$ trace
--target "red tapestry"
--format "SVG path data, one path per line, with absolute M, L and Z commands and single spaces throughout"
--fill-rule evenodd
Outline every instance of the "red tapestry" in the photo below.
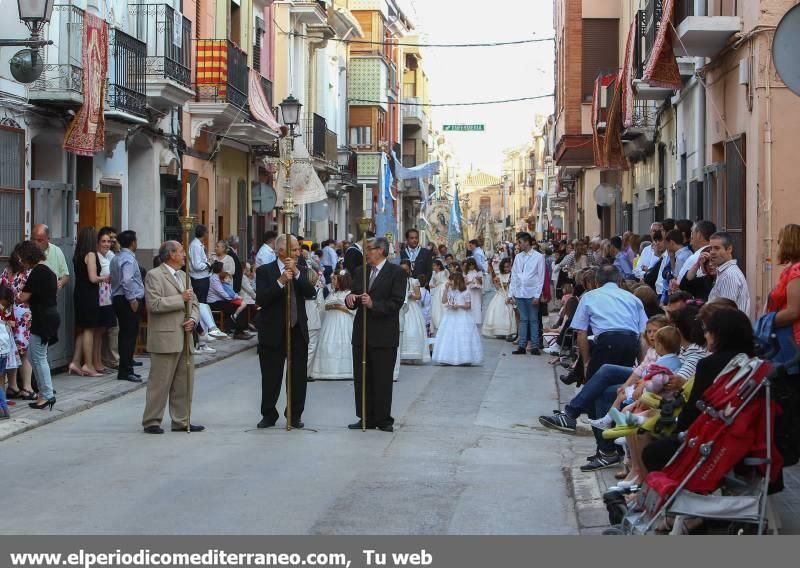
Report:
M 599 75 L 595 81 L 592 102 L 592 116 L 591 121 L 593 133 L 593 147 L 594 165 L 597 167 L 604 167 L 602 150 L 604 142 L 603 137 L 599 132 L 597 125 L 599 110 L 599 100 L 602 75 Z
M 108 65 L 108 32 L 107 23 L 100 18 L 87 12 L 84 16 L 82 46 L 82 62 L 83 68 L 82 85 L 84 101 L 68 128 L 65 136 L 64 149 L 77 155 L 91 156 L 104 149 L 104 111 Z
M 627 170 L 628 166 L 627 159 L 624 154 L 621 135 L 622 131 L 622 109 L 623 87 L 622 82 L 624 70 L 621 70 L 618 75 L 612 101 L 608 111 L 606 134 L 604 148 L 604 160 L 607 168 Z
M 655 42 L 643 74 L 643 81 L 652 86 L 665 88 L 680 89 L 682 85 L 678 64 L 673 49 L 672 28 L 671 23 L 673 15 L 675 0 L 664 0 L 663 15 L 657 33 Z
M 628 128 L 633 127 L 634 96 L 632 80 L 634 75 L 633 73 L 634 57 L 634 43 L 636 40 L 637 29 L 635 20 L 630 28 L 626 44 L 625 59 L 622 71 L 622 79 L 621 79 L 623 91 L 622 105 L 623 127 Z

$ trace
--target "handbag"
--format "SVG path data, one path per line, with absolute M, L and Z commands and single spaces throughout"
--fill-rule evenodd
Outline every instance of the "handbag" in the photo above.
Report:
M 770 351 L 773 345 L 773 335 L 777 343 L 778 351 L 770 359 L 772 362 L 784 364 L 794 358 L 798 353 L 798 347 L 794 339 L 793 326 L 791 325 L 776 328 L 774 322 L 777 312 L 771 312 L 760 316 L 754 325 L 754 335 L 757 342 L 765 351 Z M 791 374 L 798 372 L 798 368 L 796 367 L 787 371 Z
M 99 304 L 101 307 L 112 306 L 112 299 L 111 286 L 110 282 L 99 282 Z

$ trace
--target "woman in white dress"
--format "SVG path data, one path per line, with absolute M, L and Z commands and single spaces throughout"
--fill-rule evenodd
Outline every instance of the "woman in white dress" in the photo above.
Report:
M 471 294 L 468 290 L 463 275 L 459 272 L 455 272 L 450 275 L 450 281 L 443 292 L 443 298 L 445 302 L 445 312 L 434 343 L 433 360 L 437 365 L 481 365 L 483 358 L 483 353 L 480 335 L 475 325 L 471 311 Z
M 471 311 L 473 318 L 474 324 L 480 325 L 482 321 L 482 306 L 483 284 L 483 276 L 478 267 L 477 263 L 474 259 L 470 258 L 465 261 L 465 282 L 471 297 Z
M 333 274 L 332 279 L 333 292 L 329 295 L 324 304 L 325 315 L 320 333 L 318 346 L 308 374 L 316 379 L 330 380 L 335 379 L 351 379 L 353 375 L 352 348 L 351 341 L 355 311 L 347 308 L 344 301 L 349 294 L 352 286 L 352 276 L 346 271 L 342 271 Z
M 410 260 L 401 260 L 400 265 L 409 276 L 407 283 L 407 297 L 408 307 L 403 316 L 404 320 L 400 357 L 402 361 L 426 362 L 430 360 L 430 355 L 427 345 L 427 336 L 424 317 L 419 302 L 421 298 L 421 294 L 419 281 L 411 276 L 412 269 Z
M 444 312 L 443 291 L 448 281 L 449 274 L 441 260 L 437 259 L 433 261 L 433 272 L 430 284 L 431 298 L 431 335 L 435 335 Z
M 496 291 L 494 296 L 487 308 L 481 334 L 486 337 L 507 337 L 517 333 L 517 328 L 513 306 L 508 303 L 508 292 L 511 274 L 511 263 L 509 259 L 500 260 L 498 274 L 492 275 Z
M 324 300 L 322 289 L 324 285 L 323 281 L 315 271 L 309 269 L 307 272 L 309 281 L 315 288 L 315 298 L 305 300 L 305 304 L 307 316 L 307 323 L 309 336 L 308 351 L 308 362 L 313 360 L 317 349 L 320 332 L 322 325 L 322 312 Z M 312 373 L 308 377 L 315 377 Z

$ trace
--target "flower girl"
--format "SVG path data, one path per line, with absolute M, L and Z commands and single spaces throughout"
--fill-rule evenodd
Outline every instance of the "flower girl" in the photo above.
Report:
M 445 311 L 434 343 L 433 360 L 436 364 L 445 365 L 481 365 L 483 358 L 483 352 L 480 336 L 474 322 L 472 311 L 471 295 L 467 288 L 463 274 L 455 272 L 450 275 L 450 280 L 443 293 Z
M 355 310 L 348 309 L 345 305 L 345 298 L 349 295 L 352 284 L 352 278 L 348 271 L 343 270 L 332 275 L 332 285 L 333 291 L 324 302 L 325 313 L 319 338 L 319 343 L 311 366 L 309 375 L 317 379 L 350 379 L 353 375 L 352 350 L 351 340 Z
M 493 280 L 496 292 L 487 308 L 482 329 L 482 335 L 486 337 L 507 337 L 516 333 L 517 329 L 513 306 L 507 303 L 511 271 L 511 260 L 504 259 L 499 262 L 499 274 L 493 274 Z
M 402 361 L 420 361 L 425 362 L 430 361 L 430 355 L 427 344 L 427 336 L 424 315 L 420 306 L 421 293 L 419 281 L 411 275 L 412 269 L 410 260 L 402 260 L 399 265 L 408 273 L 407 296 L 408 308 L 402 316 L 404 320 L 400 357 Z
M 478 267 L 476 260 L 472 257 L 464 261 L 465 282 L 471 297 L 471 312 L 474 324 L 480 326 L 482 321 L 483 276 Z
M 431 335 L 435 335 L 442 318 L 444 311 L 443 291 L 448 281 L 449 274 L 441 260 L 435 259 L 432 264 L 433 268 L 433 272 L 430 284 L 431 298 Z

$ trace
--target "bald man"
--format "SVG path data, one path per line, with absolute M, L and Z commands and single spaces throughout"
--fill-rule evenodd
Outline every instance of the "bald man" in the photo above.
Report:
M 44 252 L 46 259 L 45 263 L 56 275 L 58 279 L 58 289 L 62 288 L 69 282 L 69 269 L 64 255 L 60 248 L 49 241 L 49 229 L 47 225 L 41 224 L 35 224 L 32 229 L 31 240 Z

